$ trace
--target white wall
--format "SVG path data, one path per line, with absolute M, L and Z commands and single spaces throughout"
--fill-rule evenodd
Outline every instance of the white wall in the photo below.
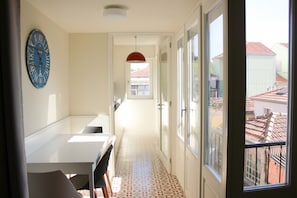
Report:
M 32 5 L 25 0 L 21 0 L 21 54 L 22 84 L 23 106 L 24 125 L 25 137 L 48 125 L 69 115 L 69 96 L 68 92 L 69 86 L 68 74 L 69 66 L 69 46 L 68 33 L 34 8 Z M 32 29 L 39 28 L 45 35 L 48 42 L 50 53 L 50 73 L 48 81 L 44 88 L 36 89 L 32 84 L 27 73 L 25 58 L 25 49 L 27 38 Z
M 49 125 L 70 115 L 88 115 L 109 114 L 110 100 L 110 88 L 109 84 L 110 80 L 108 65 L 108 33 L 88 34 L 70 34 L 56 24 L 33 7 L 30 3 L 25 0 L 21 0 L 21 44 L 22 66 L 22 82 L 23 108 L 25 137 Z M 44 88 L 38 89 L 34 88 L 27 73 L 25 58 L 25 48 L 28 35 L 34 27 L 40 29 L 45 35 L 48 41 L 50 52 L 50 73 L 48 82 Z
M 157 108 L 153 100 L 127 100 L 119 107 L 123 110 L 121 110 L 121 114 L 118 114 L 120 122 L 124 130 L 124 131 L 128 131 L 130 133 L 136 132 L 137 134 L 142 133 L 143 135 L 148 134 L 156 133 L 157 131 L 156 113 L 155 112 Z
M 279 43 L 278 43 L 274 45 L 270 48 L 276 53 L 275 59 L 276 57 L 276 68 L 278 73 L 283 77 L 287 79 L 288 79 L 288 63 L 289 65 L 288 56 L 288 52 L 289 54 L 288 48 Z
M 109 114 L 110 102 L 110 88 L 109 81 L 110 83 L 108 64 L 108 33 L 78 33 L 76 34 L 70 34 L 70 115 L 76 115 Z
M 264 109 L 268 107 L 271 109 L 271 112 L 278 112 L 287 113 L 288 111 L 288 104 L 286 103 L 277 103 L 265 101 L 255 101 L 254 106 L 254 110 L 255 116 L 260 116 L 264 114 Z
M 255 56 L 249 55 L 251 56 L 247 56 L 247 96 L 252 96 L 261 93 L 266 92 L 270 87 L 270 89 L 275 85 L 276 79 L 276 74 L 275 57 L 273 56 Z

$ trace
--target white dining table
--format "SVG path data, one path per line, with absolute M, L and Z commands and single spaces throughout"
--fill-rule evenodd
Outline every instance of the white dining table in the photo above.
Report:
M 27 172 L 47 172 L 56 170 L 60 170 L 66 174 L 84 174 L 89 176 L 89 183 L 90 197 L 94 198 L 94 171 L 104 149 L 116 138 L 112 135 L 106 134 L 100 133 L 102 134 L 60 134 L 47 143 L 45 144 L 34 152 L 27 156 Z

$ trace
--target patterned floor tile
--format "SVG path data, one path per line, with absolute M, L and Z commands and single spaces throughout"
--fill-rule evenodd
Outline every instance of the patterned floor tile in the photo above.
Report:
M 128 133 L 126 132 L 123 137 L 120 146 L 116 166 L 116 172 L 112 182 L 113 192 L 113 198 L 185 198 L 183 191 L 176 177 L 168 173 L 159 158 L 157 149 L 159 148 L 157 140 L 154 136 L 141 136 L 136 133 Z M 98 198 L 102 196 L 101 190 L 97 189 Z M 84 193 L 84 198 L 88 197 L 87 193 Z

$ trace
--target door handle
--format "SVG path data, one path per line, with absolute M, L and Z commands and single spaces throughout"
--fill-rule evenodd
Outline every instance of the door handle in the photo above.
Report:
M 187 110 L 188 109 L 184 108 L 182 109 L 181 110 L 181 117 L 183 117 L 183 115 Z

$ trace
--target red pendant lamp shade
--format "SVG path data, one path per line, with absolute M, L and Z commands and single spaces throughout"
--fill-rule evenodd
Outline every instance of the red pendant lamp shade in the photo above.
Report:
M 135 38 L 135 51 L 129 54 L 127 57 L 126 61 L 130 63 L 138 63 L 145 62 L 146 60 L 143 54 L 139 52 L 136 51 L 136 35 Z
M 129 62 L 133 63 L 133 62 L 135 63 L 140 62 L 144 62 L 146 61 L 144 55 L 141 53 L 136 51 L 131 53 L 127 56 L 127 57 L 126 61 Z

